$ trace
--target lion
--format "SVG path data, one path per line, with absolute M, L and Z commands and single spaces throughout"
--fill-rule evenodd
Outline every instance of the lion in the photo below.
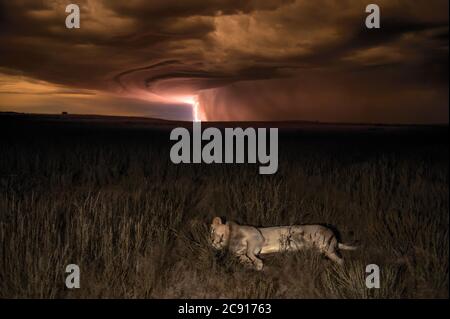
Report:
M 339 242 L 335 234 L 330 228 L 320 225 L 301 225 L 283 226 L 259 228 L 254 226 L 240 225 L 232 221 L 223 223 L 220 217 L 214 217 L 211 226 L 211 243 L 214 248 L 218 250 L 226 249 L 239 259 L 241 263 L 248 265 L 252 265 L 255 270 L 263 270 L 263 261 L 257 256 L 273 253 L 277 253 L 287 251 L 296 251 L 309 248 L 316 248 L 327 257 L 341 266 L 345 263 L 338 250 L 354 250 L 358 247 Z

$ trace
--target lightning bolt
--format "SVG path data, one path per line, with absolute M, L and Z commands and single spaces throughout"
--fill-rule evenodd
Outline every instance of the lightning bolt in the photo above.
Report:
M 199 116 L 199 102 L 197 96 L 196 96 L 192 99 L 193 117 L 193 121 L 196 122 L 200 122 L 201 120 Z

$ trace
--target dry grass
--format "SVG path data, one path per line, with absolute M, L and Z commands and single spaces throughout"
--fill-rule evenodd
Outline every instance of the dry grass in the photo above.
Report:
M 385 298 L 448 297 L 448 150 L 443 145 L 400 146 L 390 150 L 380 146 L 344 145 L 335 143 L 286 141 L 280 147 L 280 171 L 274 176 L 258 176 L 256 166 L 215 166 L 195 165 L 177 166 L 169 163 L 167 140 L 131 139 L 104 136 L 94 138 L 56 137 L 2 140 L 0 166 L 0 297 L 58 298 L 179 298 Z M 265 271 L 260 273 L 245 269 L 225 254 L 217 254 L 207 244 L 208 223 L 215 214 L 240 222 L 263 226 L 302 223 L 328 223 L 339 229 L 344 241 L 359 241 L 362 248 L 355 252 L 343 252 L 348 266 L 344 269 L 334 266 L 330 261 L 311 251 L 265 257 Z M 77 263 L 81 269 L 81 290 L 67 290 L 64 285 L 64 269 L 68 263 Z M 365 265 L 377 263 L 381 269 L 381 289 L 365 289 Z

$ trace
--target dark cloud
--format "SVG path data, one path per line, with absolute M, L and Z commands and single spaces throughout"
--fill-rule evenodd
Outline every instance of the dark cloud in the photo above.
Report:
M 0 0 L 0 72 L 11 87 L 0 88 L 0 94 L 18 94 L 29 88 L 18 76 L 22 76 L 28 81 L 38 80 L 63 92 L 90 91 L 91 110 L 108 113 L 103 98 L 120 100 L 120 108 L 112 101 L 111 112 L 123 114 L 127 100 L 132 114 L 142 111 L 142 115 L 168 116 L 161 108 L 170 105 L 170 118 L 180 111 L 180 118 L 186 118 L 186 97 L 198 96 L 204 119 L 248 120 L 295 119 L 375 122 L 448 122 L 448 0 L 418 1 L 377 1 L 381 8 L 381 29 L 368 29 L 364 26 L 366 1 L 299 0 L 295 1 L 155 0 L 150 1 L 140 0 L 77 0 L 81 8 L 81 29 L 68 30 L 64 26 L 66 1 Z M 65 97 L 64 102 L 75 107 L 80 104 Z M 152 111 L 144 112 L 142 106 L 135 101 L 141 101 Z M 95 107 L 97 99 L 103 101 L 102 108 Z M 11 107 L 0 102 L 0 109 Z M 53 105 L 59 105 L 55 96 Z M 85 97 L 83 106 L 90 100 Z M 38 106 L 45 110 L 45 104 Z

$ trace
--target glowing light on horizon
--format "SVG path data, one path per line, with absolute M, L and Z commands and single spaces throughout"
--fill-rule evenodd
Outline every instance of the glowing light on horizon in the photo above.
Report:
M 187 107 L 191 107 L 192 121 L 195 122 L 201 122 L 203 118 L 206 122 L 206 118 L 200 107 L 200 103 L 197 95 L 166 95 L 150 94 L 141 94 L 141 98 L 152 101 L 156 101 L 158 100 L 164 103 L 172 104 L 175 103 L 179 104 L 183 104 Z
M 193 121 L 196 122 L 200 122 L 201 120 L 199 116 L 199 105 L 198 98 L 195 96 L 193 99 L 193 105 L 192 103 L 193 113 Z

